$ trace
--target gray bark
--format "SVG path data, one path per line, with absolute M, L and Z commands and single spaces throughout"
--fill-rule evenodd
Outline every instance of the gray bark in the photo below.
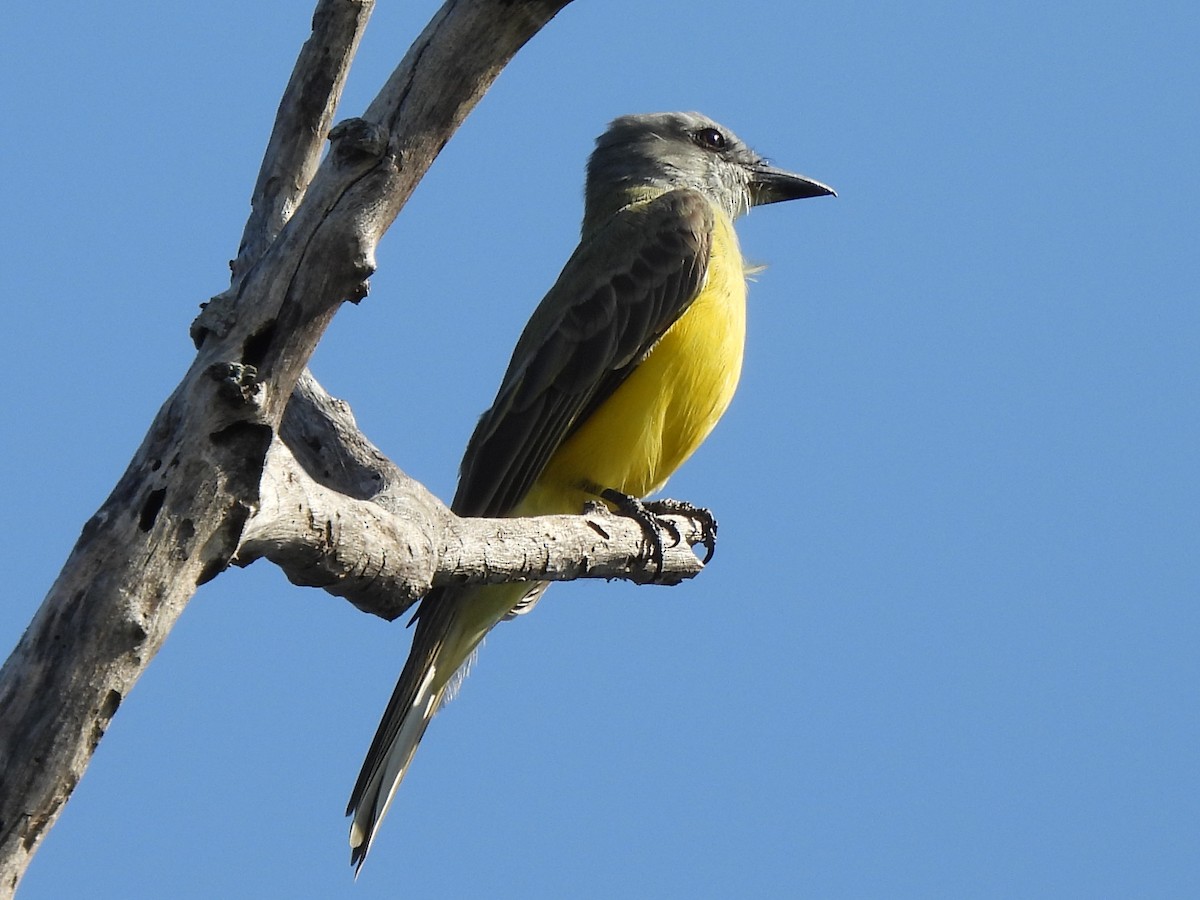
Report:
M 458 518 L 423 486 L 394 466 L 357 428 L 347 405 L 328 396 L 307 372 L 300 378 L 277 438 L 268 449 L 256 508 L 245 524 L 234 563 L 242 566 L 264 557 L 281 567 L 293 583 L 318 587 L 349 600 L 361 610 L 389 619 L 398 617 L 433 586 L 522 580 L 559 581 L 587 577 L 618 578 L 671 585 L 696 574 L 704 567 L 690 547 L 704 539 L 703 522 L 682 514 L 659 517 L 681 540 L 664 543 L 661 573 L 652 562 L 643 527 L 599 504 L 579 516 L 551 516 L 523 519 Z

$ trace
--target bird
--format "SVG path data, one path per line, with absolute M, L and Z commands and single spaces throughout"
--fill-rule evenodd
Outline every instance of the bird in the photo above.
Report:
M 639 499 L 654 495 L 709 434 L 735 394 L 743 357 L 747 266 L 740 251 L 733 221 L 757 205 L 837 194 L 819 181 L 776 167 L 723 126 L 700 113 L 672 112 L 620 116 L 598 138 L 587 165 L 581 240 L 522 332 L 491 407 L 481 416 L 465 450 L 452 509 L 459 516 L 505 517 L 579 513 L 597 499 L 636 509 Z M 433 716 L 461 679 L 483 637 L 501 621 L 527 611 L 546 589 L 544 582 L 433 588 L 418 604 L 411 650 L 360 771 L 349 801 L 351 862 L 357 876 L 398 787 Z

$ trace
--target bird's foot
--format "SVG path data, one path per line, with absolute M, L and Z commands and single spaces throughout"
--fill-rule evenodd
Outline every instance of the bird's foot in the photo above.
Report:
M 642 526 L 650 546 L 650 558 L 655 568 L 656 577 L 662 573 L 664 562 L 664 532 L 669 532 L 674 543 L 678 544 L 683 538 L 675 524 L 661 517 L 671 514 L 689 516 L 699 520 L 702 526 L 702 542 L 707 550 L 702 563 L 708 564 L 715 550 L 717 523 L 711 511 L 680 501 L 668 499 L 645 501 L 612 489 L 604 489 L 600 494 L 601 498 L 613 506 L 616 512 L 634 520 Z
M 701 541 L 706 551 L 702 563 L 707 564 L 714 556 L 718 525 L 717 521 L 711 510 L 682 501 L 667 498 L 646 502 L 644 507 L 657 516 L 671 514 L 688 516 L 699 521 L 701 525 Z

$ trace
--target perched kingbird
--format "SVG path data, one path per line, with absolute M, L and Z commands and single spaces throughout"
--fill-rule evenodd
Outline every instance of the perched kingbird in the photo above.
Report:
M 732 399 L 742 364 L 745 323 L 745 268 L 732 222 L 755 205 L 834 194 L 829 186 L 771 166 L 727 129 L 695 112 L 619 117 L 599 138 L 588 165 L 581 242 L 525 327 L 491 408 L 483 414 L 468 444 L 452 509 L 457 515 L 494 517 L 581 513 L 586 502 L 615 492 L 638 499 L 657 492 L 710 432 Z M 412 648 L 354 787 L 349 804 L 351 863 L 359 869 L 422 737 L 458 672 L 490 629 L 505 618 L 528 609 L 547 585 L 513 584 L 433 589 L 419 604 Z

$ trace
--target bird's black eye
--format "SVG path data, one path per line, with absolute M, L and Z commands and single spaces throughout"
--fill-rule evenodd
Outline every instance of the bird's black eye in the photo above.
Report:
M 693 140 L 699 146 L 705 149 L 717 152 L 725 150 L 727 146 L 727 142 L 725 137 L 718 129 L 709 127 L 699 129 L 693 133 Z

